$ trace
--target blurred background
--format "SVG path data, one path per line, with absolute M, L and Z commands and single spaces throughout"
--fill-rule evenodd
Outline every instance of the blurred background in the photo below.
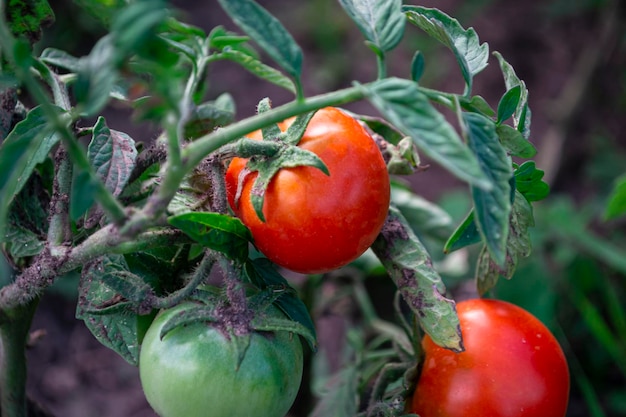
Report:
M 618 178 L 626 173 L 626 3 L 619 0 L 532 0 L 520 1 L 490 0 L 436 0 L 406 3 L 438 8 L 459 20 L 464 27 L 474 27 L 480 38 L 508 60 L 529 89 L 529 101 L 532 112 L 531 140 L 539 150 L 536 160 L 552 190 L 549 197 L 535 206 L 536 224 L 532 231 L 534 253 L 522 262 L 512 280 L 501 280 L 492 295 L 525 307 L 539 317 L 558 337 L 568 357 L 572 378 L 571 402 L 568 416 L 626 416 L 626 216 L 605 220 L 607 199 Z M 100 346 L 82 324 L 74 318 L 76 281 L 70 277 L 59 282 L 43 300 L 32 330 L 43 329 L 42 339 L 30 351 L 29 394 L 58 417 L 154 417 L 141 392 L 137 370 L 111 351 Z M 349 86 L 353 80 L 365 82 L 376 77 L 375 57 L 364 44 L 360 33 L 334 0 L 259 0 L 288 28 L 305 52 L 304 81 L 307 96 Z M 404 41 L 389 57 L 390 74 L 407 77 L 414 50 L 422 50 L 427 63 L 422 85 L 462 93 L 462 77 L 451 53 L 409 24 Z M 52 0 L 58 23 L 46 31 L 39 47 L 55 46 L 78 56 L 87 53 L 104 31 L 99 22 L 70 0 Z M 268 95 L 276 105 L 292 99 L 289 95 L 227 63 L 218 63 L 211 71 L 210 98 L 228 90 L 236 99 L 239 118 L 253 114 L 257 102 Z M 442 206 L 457 225 L 469 210 L 470 202 L 467 187 L 436 165 L 409 178 L 412 187 L 418 194 Z M 214 1 L 179 0 L 172 3 L 180 10 L 182 20 L 208 30 L 217 25 L 237 30 Z M 506 89 L 494 58 L 488 67 L 475 78 L 474 92 L 495 106 Z M 151 125 L 133 123 L 127 109 L 113 107 L 106 112 L 109 127 L 129 133 L 137 141 L 149 141 L 156 135 Z M 476 251 L 471 249 L 443 274 L 449 288 L 460 296 L 471 282 Z M 347 107 L 358 112 L 372 112 L 366 103 L 356 103 Z

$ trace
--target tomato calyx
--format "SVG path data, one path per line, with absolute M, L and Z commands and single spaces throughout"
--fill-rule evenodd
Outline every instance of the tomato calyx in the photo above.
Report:
M 246 176 L 256 172 L 257 176 L 253 184 L 251 194 L 251 201 L 256 214 L 261 221 L 265 222 L 265 217 L 263 213 L 263 204 L 266 191 L 272 179 L 282 168 L 293 168 L 301 166 L 311 166 L 320 170 L 326 175 L 330 175 L 328 168 L 320 158 L 314 153 L 297 146 L 315 112 L 309 112 L 296 117 L 291 125 L 283 132 L 276 123 L 262 129 L 263 140 L 259 141 L 243 137 L 228 148 L 227 156 L 235 156 L 249 159 L 238 180 L 237 192 L 234 205 L 238 206 L 242 187 Z M 259 103 L 258 112 L 262 113 L 269 110 L 272 106 L 267 98 Z
M 315 345 L 315 338 L 305 326 L 284 316 L 277 316 L 270 311 L 280 306 L 274 303 L 286 290 L 282 287 L 269 286 L 262 291 L 251 288 L 255 293 L 247 298 L 246 304 L 247 308 L 243 309 L 229 303 L 220 293 L 210 289 L 205 289 L 198 288 L 190 298 L 185 301 L 189 306 L 177 314 L 169 318 L 162 327 L 159 336 L 162 341 L 171 332 L 178 328 L 200 323 L 216 328 L 229 340 L 234 344 L 238 357 L 239 365 L 243 360 L 253 332 L 269 332 L 286 331 L 303 337 L 311 346 Z

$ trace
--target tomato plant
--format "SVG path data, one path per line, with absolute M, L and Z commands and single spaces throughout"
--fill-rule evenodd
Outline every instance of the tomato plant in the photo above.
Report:
M 389 175 L 381 153 L 370 134 L 353 118 L 337 108 L 326 108 L 317 110 L 297 146 L 317 154 L 329 170 L 328 176 L 316 167 L 302 166 L 281 169 L 273 178 L 266 191 L 263 209 L 265 221 L 261 220 L 255 211 L 251 201 L 252 187 L 257 174 L 253 173 L 241 176 L 248 160 L 240 158 L 233 159 L 226 173 L 227 192 L 230 205 L 238 216 L 251 231 L 256 247 L 272 261 L 291 270 L 304 273 L 318 273 L 325 272 L 344 266 L 358 257 L 370 246 L 380 231 L 386 218 L 390 195 Z M 261 131 L 256 131 L 247 136 L 258 140 L 262 139 Z M 281 123 L 281 129 L 285 130 L 293 123 L 293 119 Z
M 177 315 L 183 314 L 192 307 L 192 303 L 182 303 L 159 314 L 147 332 L 142 344 L 139 363 L 141 381 L 147 400 L 161 417 L 200 417 L 209 414 L 216 417 L 249 416 L 283 417 L 292 405 L 301 383 L 303 364 L 303 352 L 299 337 L 286 331 L 268 332 L 252 332 L 242 360 L 237 345 L 239 336 L 230 334 L 211 323 L 196 322 L 191 325 L 175 327 L 162 336 L 162 331 L 167 322 Z M 266 311 L 273 315 L 283 315 L 275 308 Z
M 42 27 L 55 20 L 47 0 L 1 2 L 0 22 L 0 268 L 12 270 L 0 292 L 0 414 L 4 417 L 27 417 L 25 354 L 31 321 L 47 288 L 65 277 L 79 275 L 75 313 L 99 342 L 139 369 L 147 400 L 164 417 L 211 415 L 284 416 L 297 393 L 302 372 L 301 336 L 313 353 L 305 405 L 313 417 L 325 417 L 340 411 L 347 416 L 401 416 L 418 357 L 414 348 L 421 328 L 437 345 L 455 352 L 464 349 L 454 302 L 439 271 L 452 263 L 443 254 L 463 250 L 459 260 L 467 258 L 468 246 L 480 244 L 476 270 L 480 295 L 491 291 L 501 276 L 511 278 L 520 259 L 530 255 L 529 229 L 534 223 L 532 203 L 545 197 L 549 191 L 532 159 L 537 151 L 530 141 L 529 91 L 505 58 L 452 17 L 436 9 L 404 4 L 401 0 L 340 0 L 339 5 L 364 36 L 377 76 L 310 97 L 305 90 L 303 51 L 284 25 L 255 0 L 222 0 L 202 7 L 221 7 L 237 29 L 196 27 L 186 22 L 162 0 L 81 2 L 106 32 L 83 57 L 54 47 L 37 48 Z M 427 55 L 419 50 L 405 64 L 406 79 L 388 75 L 388 59 L 410 26 L 450 49 L 462 76 L 462 92 L 439 91 L 422 79 Z M 434 164 L 466 184 L 472 199 L 464 220 L 457 226 L 442 208 L 418 195 L 400 175 L 421 173 Z M 245 92 L 258 101 L 257 114 L 238 119 L 236 94 L 213 89 L 229 86 L 212 66 L 224 60 L 289 93 L 292 98 L 275 105 L 253 88 Z M 505 84 L 497 106 L 473 92 L 474 80 L 493 56 Z M 382 271 L 394 295 L 381 291 L 377 304 L 395 312 L 396 323 L 378 318 L 362 280 Z M 129 122 L 145 121 L 159 132 L 134 139 L 106 110 L 114 104 L 133 114 Z M 317 340 L 316 321 L 348 311 L 338 328 Z M 277 266 L 307 274 L 327 274 L 288 280 Z M 348 113 L 347 107 L 362 100 L 371 114 Z M 472 357 L 472 332 L 467 331 L 466 352 L 449 358 Z M 434 407 L 445 406 L 446 397 L 421 396 Z M 526 362 L 533 383 L 540 380 L 531 361 Z M 202 288 L 215 280 L 219 296 Z M 250 253 L 251 242 L 267 257 Z M 156 310 L 162 312 L 144 334 Z M 360 257 L 350 268 L 333 271 Z M 522 369 L 502 359 L 523 377 Z M 274 305 L 281 313 L 266 311 Z
M 558 341 L 540 321 L 524 309 L 503 301 L 487 299 L 474 299 L 458 303 L 457 308 L 465 349 L 463 353 L 455 353 L 437 346 L 428 335 L 423 340 L 424 359 L 411 410 L 422 417 L 460 417 L 479 416 L 502 417 L 563 417 L 567 410 L 569 391 L 569 374 L 567 362 Z

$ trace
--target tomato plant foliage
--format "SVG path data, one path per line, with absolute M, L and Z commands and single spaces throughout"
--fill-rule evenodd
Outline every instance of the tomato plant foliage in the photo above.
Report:
M 487 294 L 502 276 L 511 279 L 520 258 L 530 255 L 529 227 L 534 226 L 532 203 L 545 197 L 549 190 L 533 160 L 536 150 L 530 140 L 530 113 L 527 87 L 500 53 L 492 52 L 504 81 L 500 102 L 491 105 L 473 91 L 474 80 L 490 61 L 489 45 L 455 19 L 439 10 L 387 0 L 340 0 L 336 6 L 354 21 L 379 69 L 376 79 L 307 97 L 303 80 L 306 56 L 285 25 L 254 0 L 225 0 L 204 7 L 221 7 L 238 29 L 196 27 L 186 23 L 164 1 L 93 2 L 85 9 L 105 25 L 106 32 L 83 57 L 54 47 L 37 52 L 38 28 L 53 21 L 47 0 L 36 0 L 18 14 L 18 2 L 0 3 L 7 11 L 0 19 L 0 244 L 11 275 L 0 293 L 0 336 L 5 349 L 0 368 L 1 410 L 6 417 L 26 416 L 24 348 L 30 321 L 40 298 L 51 284 L 77 271 L 81 275 L 76 315 L 102 343 L 139 368 L 148 399 L 164 417 L 203 413 L 208 398 L 227 415 L 242 415 L 237 407 L 269 407 L 264 415 L 284 415 L 299 389 L 302 362 L 301 341 L 314 353 L 318 348 L 317 317 L 347 296 L 360 310 L 364 322 L 348 334 L 347 343 L 333 356 L 346 363 L 334 370 L 323 351 L 313 356 L 310 386 L 315 398 L 303 406 L 312 416 L 341 415 L 402 416 L 415 381 L 421 332 L 447 352 L 463 352 L 464 344 L 455 302 L 445 287 L 440 271 L 449 259 L 473 245 L 481 245 L 476 268 L 477 292 Z M 421 81 L 430 56 L 417 50 L 407 69 L 410 79 L 387 76 L 387 62 L 410 29 L 441 43 L 454 55 L 464 82 L 463 92 L 448 92 L 430 88 Z M 212 98 L 208 85 L 221 83 L 209 69 L 218 61 L 231 61 L 260 79 L 293 94 L 293 100 L 274 106 L 270 98 L 258 97 L 257 115 L 238 119 L 236 97 L 226 92 Z M 406 185 L 399 175 L 429 175 L 421 155 L 467 184 L 472 206 L 462 223 L 455 226 L 447 212 Z M 389 277 L 396 295 L 387 301 L 398 317 L 394 323 L 377 317 L 362 280 L 378 271 Z M 101 114 L 113 104 L 131 109 L 134 121 L 146 121 L 160 130 L 156 137 L 130 137 Z M 342 107 L 360 100 L 368 101 L 374 114 L 356 114 Z M 619 183 L 608 216 L 621 212 Z M 182 372 L 181 360 L 200 372 L 197 378 Z M 180 359 L 172 339 L 193 353 Z M 328 282 L 338 285 L 331 297 L 321 296 Z M 28 92 L 31 109 L 21 103 L 20 91 Z M 264 371 L 272 382 L 258 388 Z M 256 406 L 241 403 L 241 399 L 260 399 Z M 217 358 L 234 352 L 234 362 Z M 261 365 L 268 356 L 269 369 Z

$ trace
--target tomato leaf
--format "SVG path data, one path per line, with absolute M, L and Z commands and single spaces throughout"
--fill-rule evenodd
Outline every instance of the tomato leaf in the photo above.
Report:
M 35 174 L 30 176 L 29 180 L 18 195 L 16 195 L 9 209 L 8 223 L 6 228 L 4 250 L 13 259 L 38 255 L 43 250 L 47 236 L 48 220 L 48 214 L 47 210 L 50 199 L 39 175 Z
M 518 84 L 509 89 L 503 96 L 500 101 L 498 105 L 497 114 L 497 118 L 496 123 L 499 124 L 508 119 L 515 113 L 519 104 L 521 97 L 522 90 L 520 84 Z
M 479 294 L 483 295 L 496 285 L 500 276 L 510 279 L 514 274 L 520 258 L 529 256 L 531 252 L 531 242 L 528 228 L 534 226 L 534 219 L 531 205 L 518 190 L 515 195 L 510 221 L 510 229 L 506 246 L 506 261 L 504 265 L 499 264 L 494 260 L 492 255 L 484 246 L 479 255 L 476 270 L 476 283 Z
M 462 117 L 466 127 L 469 145 L 476 155 L 485 173 L 489 176 L 494 187 L 490 190 L 486 190 L 476 187 L 472 187 L 472 195 L 474 203 L 475 219 L 478 229 L 492 256 L 500 266 L 505 263 L 506 248 L 509 226 L 509 218 L 511 210 L 511 186 L 509 182 L 513 174 L 510 158 L 500 144 L 494 121 L 476 113 L 464 113 Z
M 238 26 L 265 50 L 267 54 L 283 68 L 286 72 L 297 80 L 300 79 L 303 57 L 302 51 L 293 38 L 280 22 L 265 9 L 252 0 L 218 0 L 224 10 Z
M 523 137 L 527 140 L 530 136 L 531 112 L 528 103 L 528 90 L 524 82 L 518 78 L 513 68 L 503 57 L 499 52 L 495 51 L 492 53 L 498 60 L 503 74 L 506 87 L 509 91 L 517 86 L 520 86 L 520 97 L 514 113 L 513 115 L 514 125 L 517 130 L 522 133 Z
M 279 71 L 265 64 L 256 58 L 245 53 L 235 50 L 227 50 L 214 55 L 213 56 L 214 59 L 226 59 L 237 63 L 245 69 L 256 76 L 291 92 L 294 93 L 297 91 L 293 82 Z
M 69 54 L 65 51 L 54 48 L 45 48 L 40 55 L 40 59 L 47 64 L 60 68 L 76 73 L 80 70 L 80 63 L 79 59 Z
M 537 151 L 533 144 L 529 140 L 525 139 L 521 132 L 514 128 L 505 124 L 497 125 L 496 131 L 504 148 L 513 156 L 527 159 L 536 156 Z
M 118 59 L 112 40 L 111 35 L 107 35 L 99 40 L 92 49 L 89 55 L 81 58 L 79 62 L 80 68 L 73 89 L 77 104 L 85 116 L 95 114 L 106 105 L 118 79 L 118 72 L 115 65 Z
M 548 184 L 543 181 L 544 171 L 537 169 L 534 161 L 527 161 L 515 169 L 515 188 L 529 201 L 539 201 L 545 198 L 549 194 L 550 188 Z
M 614 219 L 626 213 L 626 175 L 622 175 L 615 180 L 613 188 L 607 202 L 604 214 L 604 219 L 609 220 Z
M 252 239 L 249 231 L 240 220 L 233 217 L 212 212 L 188 212 L 168 218 L 168 222 L 173 226 L 181 230 L 191 238 L 206 247 L 226 254 L 233 259 L 238 259 L 243 260 L 247 258 L 248 250 L 248 244 Z
M 437 240 L 444 240 L 452 231 L 452 220 L 449 214 L 437 205 L 418 195 L 410 190 L 398 186 L 392 182 L 391 196 L 391 200 L 400 211 L 416 234 L 423 238 L 433 238 Z
M 472 96 L 469 100 L 464 97 L 460 97 L 460 101 L 461 107 L 469 111 L 474 112 L 480 113 L 488 117 L 492 117 L 496 114 L 484 98 L 478 95 Z
M 425 59 L 423 54 L 421 51 L 417 51 L 413 57 L 411 64 L 411 79 L 416 82 L 419 82 L 424 72 L 425 66 Z
M 259 258 L 252 260 L 248 260 L 245 265 L 245 270 L 246 274 L 251 281 L 262 290 L 266 290 L 272 288 L 280 291 L 274 302 L 286 316 L 300 325 L 297 333 L 304 337 L 313 351 L 317 350 L 316 331 L 315 326 L 306 306 L 286 279 L 276 270 L 276 266 L 266 258 Z
M 0 242 L 5 242 L 4 230 L 8 209 L 12 201 L 25 185 L 37 165 L 45 160 L 52 149 L 58 142 L 60 138 L 50 127 L 47 116 L 41 107 L 36 107 L 27 114 L 26 118 L 17 124 L 0 146 L 0 197 Z
M 474 210 L 472 209 L 461 224 L 457 228 L 444 245 L 444 253 L 449 253 L 471 245 L 481 241 L 481 237 L 474 219 Z
M 137 153 L 134 140 L 126 134 L 115 130 L 109 129 L 104 118 L 100 116 L 93 128 L 93 132 L 92 139 L 88 147 L 88 157 L 94 168 L 96 173 L 109 191 L 116 196 L 120 195 L 127 183 L 135 164 Z
M 127 276 L 130 272 L 122 255 L 109 255 L 98 259 L 86 265 L 83 270 L 79 286 L 79 301 L 77 305 L 76 317 L 83 320 L 86 326 L 100 343 L 116 352 L 132 365 L 138 365 L 139 349 L 137 321 L 138 316 L 129 303 L 120 298 L 119 293 L 104 282 L 114 283 L 119 281 L 121 275 Z
M 234 99 L 230 94 L 224 93 L 215 100 L 203 103 L 193 109 L 193 113 L 185 125 L 184 132 L 185 137 L 193 140 L 211 132 L 216 128 L 226 126 L 234 121 L 236 112 Z
M 475 186 L 488 189 L 492 186 L 490 179 L 484 173 L 476 157 L 462 141 L 457 133 L 444 116 L 431 105 L 427 96 L 419 90 L 414 82 L 395 78 L 388 78 L 363 87 L 370 101 L 381 113 L 385 118 L 413 140 L 418 148 L 431 158 L 439 163 L 459 178 Z
M 406 14 L 409 21 L 419 27 L 435 39 L 450 49 L 454 54 L 461 69 L 462 75 L 466 84 L 465 91 L 465 95 L 469 95 L 472 89 L 472 81 L 473 77 L 487 66 L 489 55 L 489 49 L 486 43 L 480 44 L 478 36 L 473 28 L 465 29 L 460 25 L 458 21 L 437 9 L 428 8 L 417 6 L 403 6 L 403 10 Z
M 380 234 L 372 245 L 372 249 L 383 264 L 406 302 L 414 313 L 422 328 L 440 346 L 456 351 L 462 351 L 463 347 L 458 318 L 454 301 L 445 297 L 445 286 L 441 278 L 433 266 L 431 258 L 426 249 L 411 229 L 408 223 L 399 210 L 391 205 L 387 220 Z
M 404 33 L 406 20 L 402 12 L 402 0 L 339 0 L 341 5 L 350 17 L 356 24 L 374 51 L 378 53 L 383 53 L 396 47 L 402 38 Z

